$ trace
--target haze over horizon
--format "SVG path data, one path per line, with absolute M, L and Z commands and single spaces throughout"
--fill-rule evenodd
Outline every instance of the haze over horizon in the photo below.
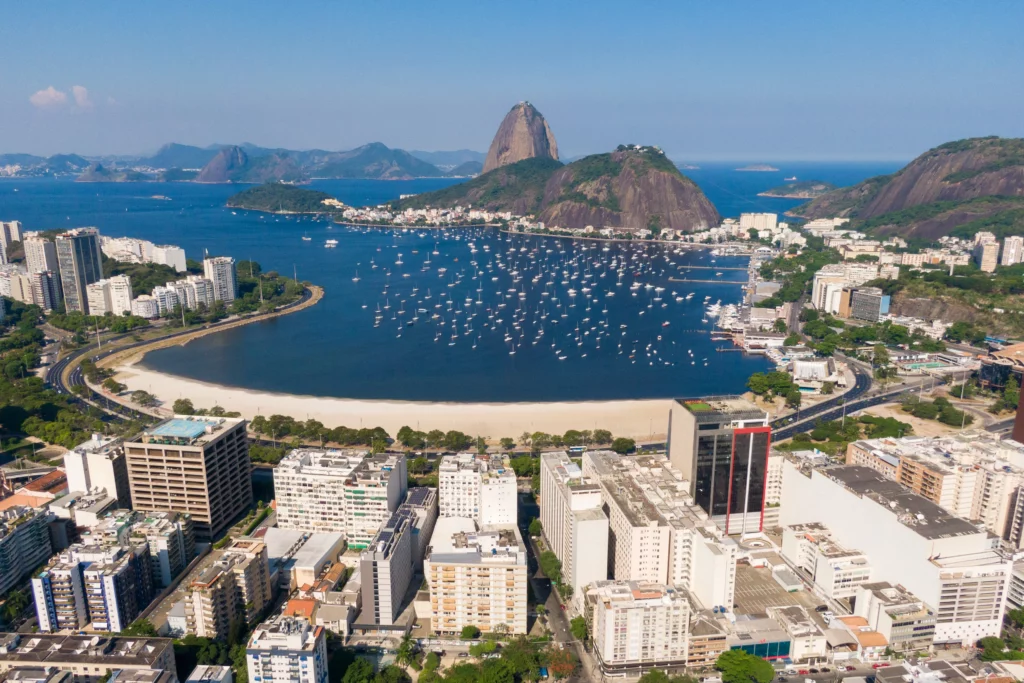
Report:
M 1019 87 L 1024 45 L 1015 34 L 1024 20 L 1024 5 L 999 2 L 971 5 L 969 13 L 923 2 L 830 5 L 826 15 L 810 2 L 743 6 L 740 13 L 721 5 L 638 6 L 604 2 L 579 10 L 569 6 L 529 5 L 523 8 L 454 2 L 441 5 L 303 3 L 295 7 L 223 3 L 189 12 L 179 6 L 58 4 L 39 7 L 12 3 L 0 6 L 0 35 L 10 68 L 0 71 L 0 153 L 143 154 L 170 142 L 200 145 L 249 142 L 266 147 L 348 149 L 376 140 L 403 149 L 485 151 L 503 115 L 520 99 L 532 101 L 551 124 L 563 158 L 605 151 L 625 141 L 662 146 L 672 159 L 697 161 L 906 160 L 947 140 L 988 135 L 1024 137 L 1024 91 Z

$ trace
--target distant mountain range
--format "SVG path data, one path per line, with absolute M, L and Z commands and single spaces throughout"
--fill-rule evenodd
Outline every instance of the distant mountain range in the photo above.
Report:
M 28 154 L 0 154 L 0 175 L 17 177 L 80 176 L 83 182 L 126 182 L 131 181 L 229 183 L 261 183 L 275 181 L 301 183 L 316 178 L 333 178 L 401 180 L 425 177 L 465 177 L 479 174 L 485 157 L 484 153 L 465 150 L 411 153 L 375 142 L 348 151 L 296 150 L 262 147 L 249 143 L 203 147 L 171 143 L 149 156 L 88 158 L 77 155 L 59 155 L 44 157 Z

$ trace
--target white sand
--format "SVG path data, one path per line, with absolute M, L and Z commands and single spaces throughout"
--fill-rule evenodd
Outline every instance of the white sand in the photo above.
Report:
M 209 408 L 218 405 L 230 411 L 238 411 L 247 419 L 259 414 L 266 416 L 274 414 L 289 415 L 298 420 L 316 419 L 328 427 L 345 426 L 353 428 L 381 426 L 393 436 L 403 424 L 425 431 L 430 429 L 458 430 L 471 435 L 481 435 L 495 440 L 506 436 L 516 438 L 525 431 L 561 434 L 570 429 L 607 429 L 617 436 L 626 436 L 642 440 L 663 439 L 666 433 L 671 401 L 666 399 L 578 402 L 528 403 L 452 403 L 346 399 L 261 392 L 211 384 L 154 371 L 132 365 L 118 366 L 116 378 L 131 390 L 142 389 L 155 395 L 162 403 L 161 412 L 169 413 L 172 402 L 179 398 L 189 398 L 197 408 Z

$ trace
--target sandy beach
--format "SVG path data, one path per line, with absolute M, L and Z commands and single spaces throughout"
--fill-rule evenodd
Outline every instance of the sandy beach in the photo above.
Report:
M 525 403 L 440 403 L 349 399 L 269 393 L 211 384 L 154 371 L 130 363 L 117 366 L 116 379 L 132 390 L 145 390 L 156 396 L 168 414 L 174 399 L 189 398 L 197 408 L 208 408 L 219 405 L 230 411 L 239 411 L 246 419 L 258 415 L 282 414 L 303 420 L 313 417 L 329 427 L 346 426 L 355 428 L 381 426 L 393 436 L 403 424 L 422 430 L 456 430 L 493 439 L 538 431 L 561 434 L 570 429 L 608 429 L 615 435 L 644 440 L 665 438 L 671 401 L 667 399 L 579 402 Z

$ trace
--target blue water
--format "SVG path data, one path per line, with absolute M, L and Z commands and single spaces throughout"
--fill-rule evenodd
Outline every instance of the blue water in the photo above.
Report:
M 340 397 L 462 401 L 587 400 L 664 397 L 741 391 L 749 374 L 768 366 L 762 358 L 717 352 L 702 321 L 704 296 L 727 303 L 739 300 L 743 271 L 693 270 L 688 278 L 717 280 L 710 284 L 672 282 L 685 265 L 745 266 L 745 259 L 720 257 L 714 265 L 708 252 L 679 253 L 656 245 L 584 243 L 475 230 L 409 232 L 349 229 L 306 218 L 288 218 L 224 209 L 224 202 L 238 187 L 182 184 L 85 184 L 48 180 L 0 181 L 0 220 L 20 220 L 28 230 L 94 225 L 105 234 L 138 237 L 183 246 L 190 257 L 200 259 L 204 251 L 258 261 L 265 266 L 325 286 L 325 300 L 306 311 L 229 331 L 148 355 L 144 364 L 153 369 L 210 382 L 267 391 Z M 847 184 L 896 169 L 896 164 L 778 165 L 779 173 L 739 173 L 730 163 L 687 171 L 726 217 L 745 211 L 784 211 L 800 201 L 755 197 L 789 176 Z M 457 181 L 433 179 L 395 182 L 358 180 L 316 182 L 312 186 L 351 204 L 381 203 L 402 194 L 429 191 Z M 610 264 L 628 264 L 621 279 Z M 328 238 L 340 240 L 337 249 L 323 248 Z M 171 201 L 151 199 L 154 194 L 169 196 Z M 642 285 L 632 297 L 632 282 Z

